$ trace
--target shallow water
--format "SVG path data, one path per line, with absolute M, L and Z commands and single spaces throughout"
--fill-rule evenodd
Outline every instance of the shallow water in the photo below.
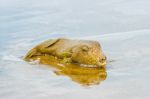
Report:
M 111 0 L 107 1 L 99 0 L 94 1 L 90 0 L 77 1 L 63 0 L 59 1 L 53 0 L 44 0 L 40 1 L 34 0 L 1 0 L 0 3 L 0 69 L 0 99 L 41 99 L 45 98 L 60 99 L 77 99 L 75 98 L 82 99 L 86 98 L 91 99 L 121 99 L 150 99 L 149 91 L 150 92 L 149 82 L 150 84 L 150 60 L 150 22 L 148 22 L 150 19 L 150 11 L 149 6 L 150 2 L 147 0 L 137 1 L 139 0 Z M 107 78 L 98 85 L 91 86 L 87 87 L 82 86 L 78 83 L 74 82 L 68 77 L 62 76 L 58 76 L 54 73 L 52 69 L 44 65 L 33 65 L 23 61 L 22 56 L 30 49 L 35 45 L 47 39 L 57 37 L 68 37 L 78 39 L 87 39 L 98 40 L 102 45 L 103 49 L 109 60 L 113 60 L 114 61 L 107 64 Z M 124 32 L 126 31 L 132 31 L 130 32 Z

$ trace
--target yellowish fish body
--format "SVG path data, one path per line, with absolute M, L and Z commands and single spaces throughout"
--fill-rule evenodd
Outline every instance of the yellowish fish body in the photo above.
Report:
M 70 63 L 77 63 L 81 65 L 82 66 L 87 66 L 94 67 L 105 66 L 106 64 L 106 57 L 102 51 L 101 47 L 99 43 L 95 41 L 82 40 L 78 40 L 62 39 L 52 39 L 47 41 L 46 41 L 38 45 L 32 49 L 28 52 L 24 59 L 28 61 L 33 60 L 32 58 L 35 56 L 42 56 L 46 55 L 50 56 L 54 56 L 62 61 Z M 51 61 L 50 59 L 49 61 Z
M 80 40 L 60 39 L 50 39 L 52 40 L 48 40 L 36 46 L 28 52 L 24 58 L 24 60 L 32 62 L 38 60 L 39 63 L 49 65 L 54 68 L 55 68 L 55 71 L 54 72 L 58 75 L 62 75 L 70 77 L 72 80 L 82 85 L 87 86 L 95 84 L 99 84 L 102 81 L 106 79 L 107 74 L 105 68 L 106 62 L 106 58 L 102 51 L 101 47 L 99 43 L 95 41 Z

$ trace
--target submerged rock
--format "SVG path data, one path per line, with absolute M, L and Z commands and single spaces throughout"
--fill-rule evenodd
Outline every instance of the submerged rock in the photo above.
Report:
M 70 63 L 77 64 L 81 66 L 90 67 L 104 67 L 106 64 L 106 57 L 102 51 L 101 47 L 99 43 L 100 42 L 95 41 L 85 40 L 73 40 L 60 38 L 58 39 L 51 39 L 44 42 L 36 46 L 28 52 L 24 58 L 24 60 L 29 61 L 37 60 L 38 59 L 39 61 L 43 61 L 44 57 L 43 59 L 40 58 L 40 56 L 45 57 L 44 56 L 48 57 L 52 56 L 56 58 L 55 59 L 60 61 L 61 64 Z M 48 63 L 49 61 L 53 61 L 50 59 L 48 60 L 46 60 L 44 64 Z

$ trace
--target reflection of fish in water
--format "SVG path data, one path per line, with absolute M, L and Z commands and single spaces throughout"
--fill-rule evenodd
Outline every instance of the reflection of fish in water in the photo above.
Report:
M 62 62 L 55 59 L 55 57 L 51 56 L 36 56 L 32 58 L 35 59 L 40 59 L 40 63 L 49 65 L 55 68 L 56 68 L 55 74 L 56 73 L 58 75 L 62 75 L 70 77 L 72 80 L 82 85 L 86 85 L 85 86 L 98 84 L 102 81 L 106 79 L 107 74 L 105 68 L 105 67 L 88 68 L 86 67 L 78 66 L 78 64 L 72 64 L 68 63 L 64 64 L 63 62 L 63 65 L 61 64 Z M 52 61 L 49 61 L 50 60 Z

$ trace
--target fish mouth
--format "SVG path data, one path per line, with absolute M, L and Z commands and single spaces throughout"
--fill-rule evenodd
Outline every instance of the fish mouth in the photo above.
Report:
M 107 63 L 107 57 L 105 55 L 101 58 L 100 58 L 98 63 L 96 64 L 100 67 L 104 67 Z
M 105 66 L 107 62 L 105 61 L 103 62 L 98 62 L 98 64 L 97 65 L 101 67 L 101 66 Z
M 96 65 L 99 67 L 103 67 L 107 64 L 107 60 L 105 59 L 106 60 L 99 61 Z

